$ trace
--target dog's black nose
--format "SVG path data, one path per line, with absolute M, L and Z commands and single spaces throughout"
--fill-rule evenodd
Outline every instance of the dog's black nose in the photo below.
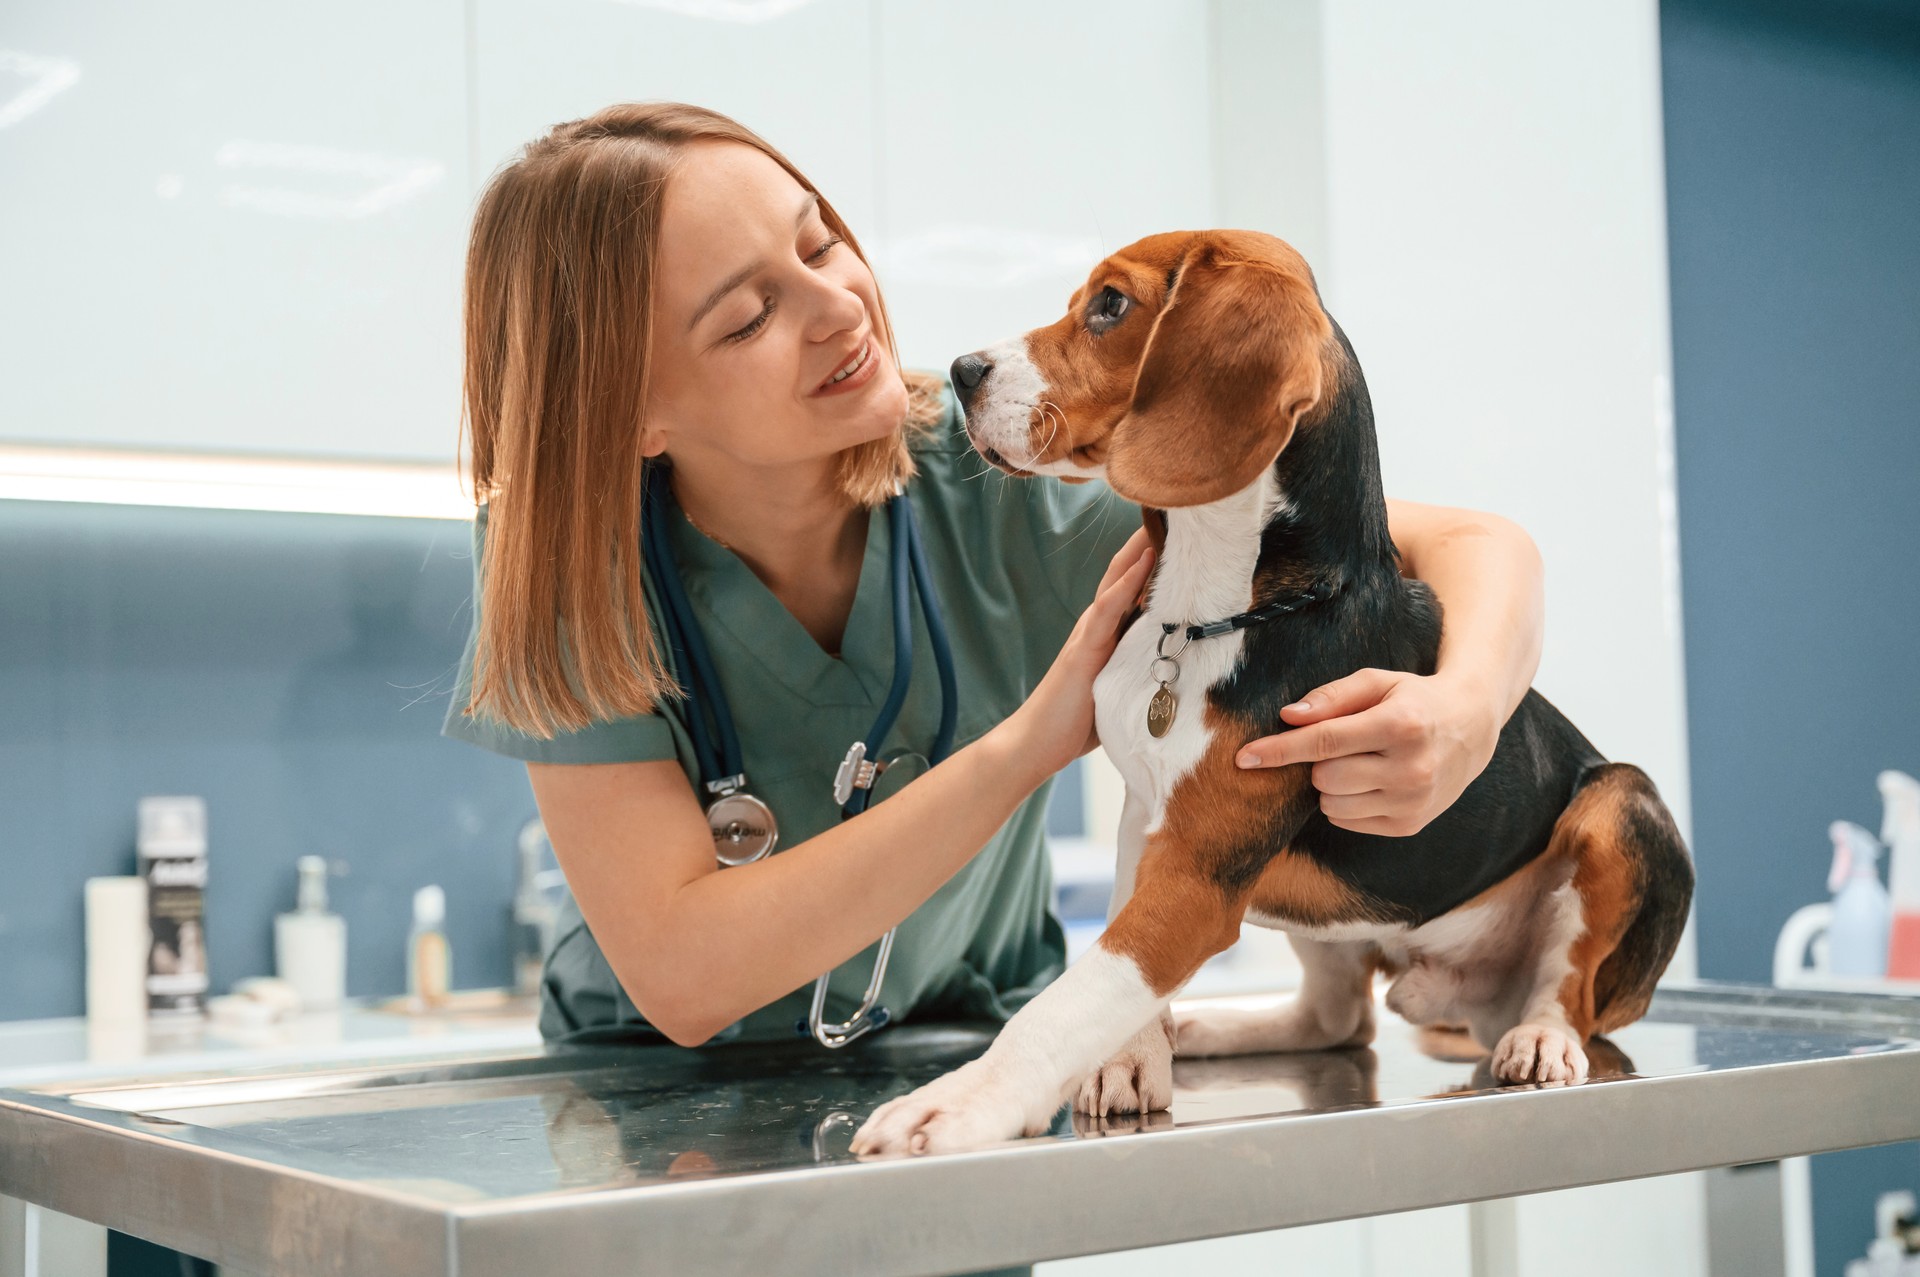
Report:
M 974 393 L 992 367 L 991 362 L 978 354 L 967 354 L 956 359 L 951 366 L 951 377 L 957 397 L 963 409 L 968 406 Z

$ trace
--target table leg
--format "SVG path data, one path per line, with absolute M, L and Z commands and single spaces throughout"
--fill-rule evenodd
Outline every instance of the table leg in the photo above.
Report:
M 1475 1202 L 1469 1205 L 1470 1270 L 1474 1277 L 1521 1277 L 1518 1250 L 1517 1199 L 1507 1198 Z
M 0 1277 L 107 1277 L 107 1228 L 42 1208 L 17 1199 L 0 1197 Z

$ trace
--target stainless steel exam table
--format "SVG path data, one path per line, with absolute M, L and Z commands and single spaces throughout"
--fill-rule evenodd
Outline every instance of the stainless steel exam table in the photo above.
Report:
M 0 1195 L 257 1273 L 411 1276 L 549 1273 L 950 1273 L 1920 1138 L 1920 999 L 1701 985 L 1663 990 L 1646 1019 L 1595 1047 L 1593 1081 L 1570 1088 L 1494 1088 L 1482 1062 L 1436 1058 L 1437 1042 L 1388 1015 L 1373 1049 L 1176 1062 L 1173 1111 L 1103 1124 L 1062 1113 L 1049 1134 L 972 1153 L 861 1163 L 847 1153 L 851 1131 L 871 1108 L 985 1049 L 990 1028 L 900 1026 L 834 1054 L 806 1042 L 709 1050 L 610 1044 L 385 1065 L 0 1090 Z

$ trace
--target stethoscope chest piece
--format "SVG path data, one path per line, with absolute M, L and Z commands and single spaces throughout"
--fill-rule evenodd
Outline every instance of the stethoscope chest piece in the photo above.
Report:
M 749 793 L 738 789 L 724 792 L 706 807 L 706 816 L 713 838 L 716 857 L 721 865 L 733 867 L 754 862 L 770 854 L 775 848 L 778 838 L 777 824 L 770 808 L 764 801 Z

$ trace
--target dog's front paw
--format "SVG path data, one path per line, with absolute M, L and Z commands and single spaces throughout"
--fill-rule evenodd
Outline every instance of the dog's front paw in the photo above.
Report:
M 968 1149 L 1031 1133 L 1025 1107 L 1017 1091 L 996 1078 L 984 1060 L 976 1060 L 878 1108 L 852 1138 L 851 1151 L 858 1156 L 935 1153 Z
M 1096 1117 L 1133 1113 L 1147 1113 L 1169 1108 L 1172 1100 L 1172 1043 L 1167 1022 L 1158 1017 L 1141 1030 L 1108 1061 L 1081 1080 L 1074 1111 Z
M 1571 1084 L 1585 1081 L 1588 1073 L 1588 1060 L 1579 1038 L 1568 1029 L 1556 1025 L 1520 1024 L 1503 1035 L 1492 1056 L 1491 1069 L 1495 1078 L 1504 1083 L 1527 1083 Z

